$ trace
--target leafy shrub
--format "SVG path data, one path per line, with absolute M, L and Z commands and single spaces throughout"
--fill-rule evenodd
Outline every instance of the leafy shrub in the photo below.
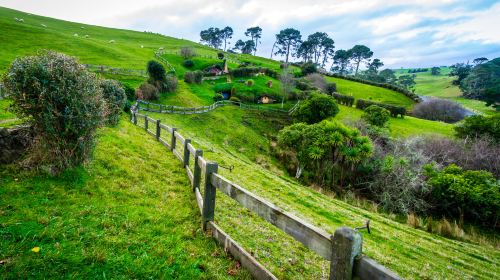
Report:
M 305 76 L 310 74 L 315 73 L 317 72 L 317 68 L 316 64 L 315 64 L 311 62 L 306 62 L 308 63 L 304 63 L 301 67 L 301 72 L 302 76 Z
M 194 66 L 194 62 L 193 61 L 188 59 L 189 60 L 185 60 L 182 64 L 184 67 L 188 68 L 192 68 Z
M 3 80 L 6 89 L 13 102 L 13 110 L 18 116 L 30 118 L 36 138 L 33 144 L 28 164 L 48 164 L 55 174 L 66 168 L 78 165 L 87 159 L 92 153 L 94 146 L 96 129 L 103 124 L 105 104 L 99 82 L 95 75 L 89 72 L 73 58 L 56 52 L 45 52 L 38 55 L 15 59 Z
M 184 76 L 184 79 L 186 83 L 193 84 L 201 84 L 203 79 L 203 72 L 201 71 L 195 71 L 191 72 L 186 72 Z
M 333 98 L 327 95 L 314 93 L 308 97 L 308 99 L 301 103 L 298 108 L 294 113 L 294 117 L 298 120 L 310 124 L 316 123 L 330 117 L 334 117 L 339 111 L 338 105 Z
M 223 57 L 225 57 L 223 52 L 218 52 L 217 55 L 218 59 L 222 59 L 221 60 L 225 58 Z
M 254 80 L 250 79 L 246 81 L 246 85 L 249 86 L 253 86 L 254 84 Z
M 104 115 L 106 119 L 106 123 L 113 126 L 117 124 L 119 120 L 120 113 L 124 109 L 126 101 L 126 96 L 125 91 L 120 83 L 116 81 L 107 79 L 100 81 L 100 86 L 103 92 L 103 97 L 106 102 L 105 111 Z
M 213 101 L 215 102 L 224 100 L 224 98 L 222 94 L 218 93 L 213 97 Z
M 314 88 L 308 80 L 304 79 L 298 79 L 295 81 L 295 85 L 297 89 L 302 91 L 313 90 Z
M 421 103 L 419 103 L 414 106 L 412 114 L 416 117 L 424 119 L 437 121 L 441 121 L 449 123 L 453 123 L 463 119 L 465 116 L 465 111 L 463 107 L 457 103 L 449 100 L 435 98 Z
M 136 95 L 138 99 L 145 100 L 154 100 L 158 99 L 159 95 L 159 92 L 157 88 L 153 85 L 147 82 L 144 82 L 144 83 L 140 85 L 136 92 Z
M 218 83 L 213 87 L 214 91 L 218 93 L 225 92 L 231 92 L 233 87 L 233 84 L 231 83 Z
M 336 93 L 331 93 L 330 95 L 339 103 L 343 105 L 351 107 L 354 103 L 355 100 L 354 97 L 350 96 L 348 96 Z
M 372 105 L 376 105 L 380 107 L 384 108 L 390 111 L 391 115 L 391 116 L 396 117 L 400 116 L 403 118 L 406 113 L 406 109 L 404 107 L 391 105 L 387 104 L 379 103 L 367 100 L 361 99 L 357 99 L 356 102 L 356 108 L 363 110 L 368 107 Z
M 163 83 L 163 90 L 167 92 L 175 92 L 177 88 L 178 84 L 178 81 L 176 76 L 174 75 L 167 75 Z
M 381 127 L 385 126 L 388 121 L 389 121 L 390 117 L 390 112 L 386 109 L 376 105 L 371 105 L 365 109 L 362 118 L 370 124 L 373 125 Z
M 427 200 L 429 192 L 425 185 L 425 178 L 423 170 L 423 166 L 430 163 L 430 159 L 425 155 L 421 149 L 416 149 L 416 139 L 392 140 L 389 146 L 385 141 L 374 141 L 375 147 L 374 156 L 364 163 L 357 186 L 362 186 L 366 196 L 378 203 L 385 211 L 402 214 L 417 213 L 426 213 L 430 206 Z
M 479 221 L 486 225 L 498 226 L 498 220 L 500 212 L 500 183 L 493 177 L 491 173 L 484 171 L 465 171 L 461 168 L 453 164 L 441 170 L 438 170 L 431 166 L 427 166 L 426 171 L 428 178 L 427 184 L 431 189 L 432 198 L 434 201 L 434 213 L 441 215 L 474 221 Z
M 180 51 L 180 55 L 185 59 L 189 59 L 196 56 L 196 52 L 194 48 L 192 47 L 181 47 Z
M 281 150 L 285 152 L 282 158 L 284 162 L 288 165 L 288 169 L 295 169 L 296 178 L 303 177 L 304 181 L 328 186 L 333 189 L 339 190 L 351 182 L 356 168 L 363 160 L 371 155 L 373 148 L 369 139 L 361 135 L 359 131 L 334 121 L 324 121 L 319 123 L 308 125 L 304 123 L 297 123 L 280 130 L 278 137 L 278 145 Z
M 308 74 L 305 78 L 306 80 L 310 82 L 310 84 L 316 88 L 316 89 L 321 90 L 321 91 L 326 93 L 327 83 L 323 75 L 316 73 L 312 73 L 314 74 Z
M 466 138 L 470 137 L 475 138 L 484 137 L 488 137 L 492 139 L 498 143 L 500 140 L 500 114 L 496 114 L 496 115 L 489 117 L 479 115 L 467 117 L 461 125 L 455 127 L 455 131 L 457 136 L 461 138 Z
M 128 101 L 134 101 L 136 98 L 136 94 L 135 89 L 127 84 L 122 84 L 122 88 L 123 87 Z
M 166 73 L 165 69 L 162 64 L 154 60 L 150 60 L 147 64 L 147 71 L 150 78 L 153 82 L 162 81 L 164 80 Z
M 332 82 L 331 83 L 327 83 L 326 87 L 325 89 L 326 93 L 331 94 L 336 93 L 337 89 L 336 83 Z

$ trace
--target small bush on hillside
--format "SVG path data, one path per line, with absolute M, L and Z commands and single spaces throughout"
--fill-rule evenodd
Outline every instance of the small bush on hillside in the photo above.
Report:
M 297 89 L 302 91 L 313 90 L 314 88 L 310 82 L 308 80 L 301 78 L 302 79 L 298 79 L 295 81 L 295 85 Z
M 164 80 L 166 73 L 165 69 L 162 64 L 154 60 L 150 60 L 147 65 L 147 71 L 150 78 L 153 82 L 162 81 Z
M 339 111 L 338 105 L 332 97 L 324 94 L 312 93 L 308 98 L 308 99 L 301 103 L 298 108 L 294 113 L 294 117 L 299 121 L 304 122 L 311 124 L 319 122 L 325 119 L 330 117 L 334 117 Z
M 144 83 L 140 85 L 136 92 L 136 95 L 138 99 L 145 100 L 155 100 L 159 98 L 159 92 L 157 88 L 153 85 L 147 82 L 144 82 Z
M 348 96 L 336 93 L 330 93 L 331 96 L 340 104 L 351 107 L 352 106 L 353 106 L 355 100 L 354 97 L 350 96 Z
M 73 58 L 56 52 L 46 52 L 38 55 L 19 58 L 14 61 L 3 80 L 6 89 L 13 102 L 13 109 L 18 116 L 30 119 L 36 136 L 28 163 L 33 164 L 48 164 L 53 172 L 57 173 L 66 168 L 80 164 L 89 158 L 92 153 L 94 146 L 96 129 L 103 124 L 105 103 L 99 81 L 94 74 L 89 72 Z
M 194 62 L 193 61 L 188 59 L 189 60 L 185 60 L 182 64 L 184 67 L 188 68 L 192 68 L 194 66 Z
M 308 81 L 317 89 L 325 93 L 328 91 L 326 91 L 327 87 L 327 83 L 323 75 L 316 73 L 312 73 L 314 74 L 309 74 L 304 78 Z
M 441 170 L 436 169 L 431 166 L 426 167 L 426 174 L 429 178 L 427 184 L 431 190 L 435 208 L 432 211 L 437 215 L 445 215 L 463 220 L 478 221 L 486 225 L 498 226 L 498 220 L 500 213 L 500 183 L 493 177 L 491 173 L 484 171 L 465 171 L 461 168 L 453 164 Z
M 225 57 L 223 52 L 218 52 L 217 56 L 219 60 L 220 58 L 221 60 L 225 58 L 223 57 Z
M 105 113 L 106 123 L 113 126 L 118 123 L 121 111 L 124 109 L 126 101 L 126 96 L 125 91 L 119 82 L 112 80 L 106 80 L 100 80 L 100 86 L 103 91 L 103 95 L 105 102 L 106 100 Z
M 337 89 L 336 83 L 332 82 L 331 83 L 327 83 L 326 88 L 326 93 L 330 94 L 335 93 L 336 93 Z
M 254 80 L 250 79 L 246 81 L 246 85 L 249 86 L 253 86 L 254 84 Z
M 498 143 L 500 140 L 500 114 L 496 114 L 496 115 L 489 117 L 479 115 L 467 117 L 461 125 L 455 127 L 455 131 L 457 136 L 461 138 L 474 138 L 487 137 L 492 139 Z
M 175 92 L 177 88 L 178 84 L 178 80 L 176 76 L 174 75 L 167 75 L 163 84 L 163 90 L 167 92 Z
M 372 105 L 376 105 L 386 109 L 390 111 L 392 117 L 396 117 L 400 116 L 403 118 L 406 113 L 406 111 L 405 107 L 391 105 L 389 104 L 380 103 L 362 99 L 357 99 L 356 102 L 356 108 L 363 110 L 368 107 Z
M 224 98 L 222 94 L 218 93 L 213 97 L 213 101 L 215 102 L 224 100 Z
M 413 109 L 413 115 L 419 118 L 437 121 L 441 121 L 449 123 L 453 123 L 463 119 L 465 116 L 465 111 L 463 107 L 457 103 L 449 100 L 439 99 L 433 99 L 416 104 Z
M 301 67 L 301 72 L 302 76 L 305 76 L 310 74 L 315 73 L 317 72 L 317 68 L 316 64 L 315 64 L 311 62 L 306 62 L 308 63 L 304 63 Z
M 196 50 L 192 47 L 181 47 L 180 51 L 180 55 L 185 59 L 189 59 L 196 56 Z
M 376 105 L 371 105 L 364 110 L 364 115 L 363 113 L 362 118 L 370 124 L 373 125 L 381 127 L 385 126 L 388 121 L 389 121 L 390 117 L 390 112 L 386 109 L 383 108 Z
M 127 84 L 122 84 L 122 86 L 125 92 L 127 100 L 130 101 L 134 101 L 136 98 L 136 94 L 135 89 Z
M 202 71 L 195 71 L 191 72 L 186 72 L 184 76 L 184 79 L 186 83 L 193 84 L 201 84 L 203 79 L 203 75 Z

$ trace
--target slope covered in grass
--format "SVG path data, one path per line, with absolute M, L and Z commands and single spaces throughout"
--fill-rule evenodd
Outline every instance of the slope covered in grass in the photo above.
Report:
M 84 167 L 67 171 L 59 177 L 49 177 L 41 173 L 23 171 L 14 166 L 0 166 L 0 273 L 3 279 L 13 279 L 80 278 L 84 279 L 107 278 L 132 279 L 145 278 L 218 279 L 234 278 L 251 278 L 244 269 L 235 269 L 236 265 L 213 240 L 202 233 L 200 216 L 187 177 L 172 155 L 168 153 L 155 141 L 138 128 L 128 123 L 125 118 L 117 128 L 103 129 L 92 161 Z M 40 253 L 31 252 L 33 247 L 40 247 Z
M 299 184 L 283 172 L 281 166 L 271 157 L 271 142 L 263 135 L 276 133 L 278 127 L 272 127 L 277 122 L 269 116 L 257 112 L 243 111 L 236 107 L 226 106 L 207 114 L 199 115 L 183 115 L 149 114 L 154 118 L 160 118 L 163 123 L 177 127 L 182 135 L 192 139 L 195 146 L 204 150 L 204 155 L 207 159 L 217 161 L 221 166 L 218 171 L 229 179 L 332 234 L 338 226 L 361 226 L 367 218 L 372 220 L 373 234 L 363 234 L 365 243 L 364 248 L 366 254 L 408 279 L 442 279 L 465 278 L 486 279 L 495 278 L 500 272 L 498 267 L 500 256 L 500 252 L 494 248 L 448 239 L 411 228 L 388 218 L 384 215 L 360 209 Z M 292 239 L 235 203 L 220 192 L 217 197 L 215 215 L 217 223 L 267 267 L 280 278 L 299 279 L 318 279 L 327 277 L 328 264 Z M 185 100 L 195 96 L 186 91 L 169 97 L 171 99 Z M 357 114 L 357 109 L 340 107 L 346 116 Z M 409 121 L 414 125 L 422 120 L 405 118 L 401 122 Z M 395 125 L 399 120 L 391 120 L 391 125 Z M 234 166 L 232 172 L 225 168 Z M 417 135 L 423 131 L 414 131 Z
M 419 95 L 449 99 L 459 103 L 466 108 L 474 112 L 489 115 L 494 114 L 495 110 L 491 107 L 486 107 L 484 102 L 477 100 L 467 99 L 462 97 L 462 94 L 458 86 L 452 84 L 452 81 L 456 78 L 448 76 L 451 71 L 449 67 L 441 67 L 440 75 L 432 75 L 430 69 L 426 72 L 413 73 L 416 75 L 415 82 L 416 82 L 415 91 Z M 408 69 L 399 69 L 395 71 L 397 76 L 405 74 L 408 74 Z
M 324 77 L 330 82 L 335 82 L 337 86 L 337 91 L 344 95 L 352 96 L 356 99 L 363 99 L 370 100 L 376 102 L 384 103 L 393 105 L 402 106 L 409 109 L 416 103 L 401 93 L 398 93 L 388 89 L 360 83 L 339 78 L 331 77 Z

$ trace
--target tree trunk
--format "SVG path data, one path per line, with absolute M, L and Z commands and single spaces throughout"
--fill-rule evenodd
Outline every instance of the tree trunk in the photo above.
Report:
M 289 55 L 290 45 L 292 43 L 289 42 L 287 46 L 286 60 L 286 64 L 288 64 L 288 59 Z
M 362 60 L 358 59 L 357 58 L 357 62 L 355 76 L 357 76 L 360 62 Z
M 303 168 L 300 164 L 300 162 L 297 168 L 295 178 L 298 179 L 300 178 L 301 174 L 302 174 Z
M 274 50 L 276 44 L 276 40 L 273 44 L 272 50 L 271 53 L 270 59 L 272 59 Z

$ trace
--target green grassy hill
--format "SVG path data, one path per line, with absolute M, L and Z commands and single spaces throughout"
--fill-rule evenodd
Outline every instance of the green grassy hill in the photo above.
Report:
M 449 99 L 457 102 L 466 108 L 474 112 L 489 115 L 494 114 L 495 110 L 491 107 L 486 107 L 484 102 L 476 100 L 467 99 L 462 97 L 462 94 L 458 86 L 452 84 L 454 77 L 450 77 L 449 74 L 452 70 L 448 67 L 441 67 L 440 75 L 435 76 L 431 74 L 430 67 L 428 72 L 424 72 L 414 73 L 416 76 L 415 80 L 416 84 L 416 93 L 420 95 Z M 397 69 L 395 71 L 397 76 L 407 74 L 409 69 Z
M 116 278 L 175 277 L 211 279 L 248 278 L 246 271 L 238 268 L 213 241 L 201 233 L 200 218 L 182 166 L 157 142 L 142 130 L 129 124 L 124 117 L 119 127 L 102 129 L 94 158 L 86 165 L 55 178 L 44 175 L 43 171 L 26 172 L 15 166 L 0 166 L 0 197 L 9 197 L 0 201 L 0 272 L 8 278 L 33 277 Z M 494 247 L 447 239 L 412 228 L 376 211 L 376 206 L 370 212 L 351 205 L 332 196 L 301 185 L 283 171 L 283 167 L 271 155 L 272 137 L 288 120 L 274 114 L 240 110 L 236 107 L 227 106 L 203 115 L 182 115 L 150 114 L 166 124 L 176 126 L 183 136 L 192 138 L 195 146 L 203 149 L 205 157 L 225 167 L 234 166 L 233 170 L 219 169 L 224 176 L 315 225 L 331 233 L 339 226 L 361 226 L 367 218 L 372 220 L 373 234 L 363 233 L 366 254 L 408 279 L 493 279 L 499 276 L 500 251 Z M 184 70 L 179 56 L 171 53 L 186 45 L 195 46 L 200 54 L 215 55 L 216 51 L 192 42 L 151 34 L 71 23 L 0 8 L 1 42 L 0 73 L 4 72 L 14 57 L 33 53 L 40 49 L 52 49 L 76 56 L 84 63 L 106 65 L 131 69 L 143 69 L 147 61 L 153 58 L 153 51 L 163 46 L 170 53 L 164 54 L 180 76 Z M 216 222 L 238 242 L 281 279 L 324 279 L 328 277 L 328 263 L 293 239 L 219 193 L 217 197 Z M 200 85 L 186 84 L 181 80 L 175 94 L 163 94 L 158 102 L 170 105 L 195 106 L 212 104 L 213 83 L 207 80 Z M 398 137 L 427 134 L 452 135 L 452 125 L 407 117 L 390 121 L 391 134 Z M 412 106 L 406 98 L 398 93 L 339 79 L 338 90 L 356 97 L 406 106 Z M 239 60 L 279 70 L 279 62 L 242 55 Z M 351 121 L 359 118 L 363 111 L 341 106 L 338 121 Z M 132 85 L 138 85 L 145 78 L 108 75 Z M 0 101 L 0 120 L 17 121 L 12 114 L 1 111 L 10 101 Z M 36 246 L 42 247 L 40 254 L 29 251 Z M 13 17 L 24 18 L 24 23 L 16 22 Z M 200 64 L 212 58 L 200 58 Z

